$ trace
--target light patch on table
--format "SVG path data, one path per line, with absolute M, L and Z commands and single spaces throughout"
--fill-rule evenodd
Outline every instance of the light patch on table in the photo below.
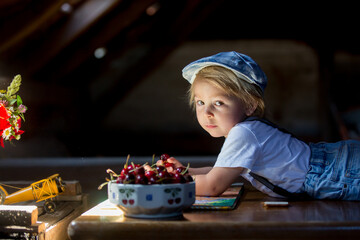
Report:
M 96 208 L 93 208 L 83 213 L 82 216 L 120 216 L 124 214 L 122 210 L 121 210 L 115 205 L 109 202 L 109 200 L 106 200 L 98 205 Z

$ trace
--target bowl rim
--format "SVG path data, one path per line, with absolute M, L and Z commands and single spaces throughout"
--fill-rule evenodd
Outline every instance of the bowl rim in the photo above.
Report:
M 109 184 L 113 184 L 121 186 L 127 186 L 144 187 L 164 187 L 175 186 L 179 185 L 182 186 L 195 184 L 195 181 L 183 183 L 168 183 L 150 184 L 136 184 L 130 183 L 126 184 L 122 183 L 116 183 L 116 180 L 111 180 L 113 181 L 109 181 Z

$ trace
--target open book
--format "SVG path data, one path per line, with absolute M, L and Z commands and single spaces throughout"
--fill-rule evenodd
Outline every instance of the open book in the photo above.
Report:
M 235 183 L 223 193 L 223 194 L 217 197 L 201 197 L 197 196 L 195 202 L 191 207 L 191 209 L 216 210 L 230 210 L 235 209 L 240 201 L 241 197 L 243 194 L 244 188 L 243 183 Z

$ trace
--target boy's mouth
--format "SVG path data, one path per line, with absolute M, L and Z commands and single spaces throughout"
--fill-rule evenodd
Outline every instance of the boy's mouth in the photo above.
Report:
M 213 124 L 206 124 L 205 127 L 211 129 L 218 127 L 217 126 Z

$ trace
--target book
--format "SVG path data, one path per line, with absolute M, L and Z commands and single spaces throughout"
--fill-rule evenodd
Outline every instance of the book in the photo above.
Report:
M 231 210 L 236 209 L 238 205 L 243 194 L 244 188 L 244 187 L 243 183 L 234 183 L 224 193 L 217 197 L 215 197 L 197 196 L 195 202 L 191 207 L 191 209 L 212 210 Z

